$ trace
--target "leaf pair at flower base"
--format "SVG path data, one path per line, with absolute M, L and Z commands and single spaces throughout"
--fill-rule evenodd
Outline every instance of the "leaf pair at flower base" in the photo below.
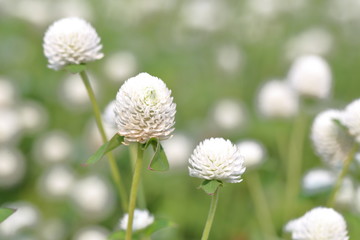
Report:
M 156 219 L 152 224 L 144 229 L 134 232 L 133 237 L 134 240 L 140 240 L 142 236 L 143 237 L 149 237 L 154 233 L 162 229 L 176 225 L 174 223 L 168 220 L 164 219 Z M 126 231 L 122 230 L 112 233 L 108 238 L 108 240 L 121 240 L 125 239 Z
M 0 223 L 7 219 L 10 216 L 16 211 L 15 209 L 7 208 L 0 208 Z
M 199 187 L 200 188 L 204 190 L 208 195 L 213 195 L 217 191 L 219 187 L 223 186 L 223 182 L 219 180 L 204 180 Z
M 153 157 L 151 158 L 150 163 L 148 167 L 149 170 L 158 171 L 167 171 L 169 168 L 169 164 L 166 155 L 162 146 L 159 140 L 155 138 L 152 138 L 149 140 L 142 146 L 143 150 L 146 150 L 150 145 L 153 147 L 154 153 Z M 113 150 L 121 145 L 123 145 L 124 141 L 124 137 L 119 135 L 120 134 L 115 134 L 111 139 L 100 147 L 85 163 L 90 165 L 95 163 L 99 161 L 105 154 Z

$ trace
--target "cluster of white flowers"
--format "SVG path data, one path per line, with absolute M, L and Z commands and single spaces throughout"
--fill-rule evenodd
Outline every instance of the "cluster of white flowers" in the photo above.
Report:
M 133 225 L 132 227 L 133 231 L 137 231 L 145 228 L 152 224 L 154 221 L 154 217 L 149 211 L 145 209 L 143 210 L 139 209 L 135 209 L 134 214 Z M 126 230 L 127 229 L 128 221 L 128 214 L 125 214 L 121 220 L 120 221 L 120 227 L 122 230 Z
M 334 210 L 330 208 L 321 207 L 317 207 L 308 212 L 303 216 L 297 219 L 290 221 L 285 227 L 285 231 L 291 232 L 293 240 L 348 240 L 349 238 L 347 233 L 346 224 L 344 219 L 339 213 Z

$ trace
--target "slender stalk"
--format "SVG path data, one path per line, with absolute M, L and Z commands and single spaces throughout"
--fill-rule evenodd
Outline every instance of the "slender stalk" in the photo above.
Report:
M 249 191 L 255 205 L 255 210 L 263 235 L 263 239 L 276 239 L 276 231 L 272 220 L 271 215 L 269 208 L 268 202 L 266 199 L 259 176 L 257 172 L 248 173 L 246 182 L 248 186 Z
M 300 180 L 301 176 L 303 151 L 305 134 L 306 133 L 305 129 L 306 125 L 305 116 L 300 113 L 295 122 L 292 133 L 290 137 L 289 153 L 287 161 L 287 168 L 286 174 L 287 180 L 285 192 L 285 198 L 284 213 L 285 221 L 290 218 L 293 212 L 294 206 L 296 203 L 296 199 L 299 192 Z
M 144 190 L 143 185 L 141 180 L 140 179 L 138 195 L 137 202 L 138 200 L 138 206 L 143 209 L 146 209 L 146 202 Z M 137 158 L 137 144 L 135 143 L 131 144 L 130 145 L 130 156 L 132 163 L 133 171 L 135 166 Z
M 138 143 L 137 156 L 134 171 L 132 183 L 130 195 L 129 205 L 128 216 L 128 223 L 126 233 L 126 240 L 131 240 L 132 238 L 132 228 L 133 224 L 134 212 L 136 205 L 137 194 L 140 181 L 141 172 L 143 163 L 143 150 L 140 144 L 141 143 Z
M 357 152 L 359 148 L 360 147 L 356 144 L 355 144 L 347 157 L 344 162 L 344 164 L 339 176 L 338 177 L 336 182 L 329 199 L 328 204 L 329 207 L 333 207 L 335 203 L 336 197 L 343 182 L 344 178 L 346 175 L 352 162 L 355 157 L 355 155 Z
M 81 79 L 82 79 L 90 99 L 92 105 L 95 118 L 97 126 L 101 136 L 103 143 L 106 143 L 108 140 L 102 122 L 100 109 L 97 103 L 94 92 L 92 88 L 88 77 L 85 71 L 81 71 L 80 73 Z M 107 155 L 109 162 L 112 177 L 116 185 L 121 202 L 123 210 L 127 209 L 127 196 L 120 174 L 116 161 L 112 153 L 110 151 Z
M 217 206 L 219 195 L 218 190 L 219 192 L 219 187 L 212 196 L 212 198 L 210 207 L 207 219 L 203 232 L 201 240 L 206 240 L 208 239 L 211 228 L 214 218 Z

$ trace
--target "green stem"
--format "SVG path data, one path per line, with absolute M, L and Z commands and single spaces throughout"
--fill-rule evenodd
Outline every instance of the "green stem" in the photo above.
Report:
M 203 232 L 201 240 L 206 240 L 208 239 L 211 228 L 214 218 L 217 206 L 219 195 L 218 190 L 219 192 L 219 187 L 212 196 L 212 198 L 210 207 L 207 219 Z
M 302 166 L 302 160 L 304 143 L 306 122 L 305 116 L 300 113 L 295 122 L 292 133 L 290 137 L 289 153 L 288 157 L 286 174 L 287 180 L 285 192 L 285 200 L 284 211 L 285 221 L 287 221 L 292 215 L 294 207 L 296 204 L 296 199 L 299 193 L 299 190 Z
M 266 197 L 263 190 L 259 175 L 257 172 L 248 173 L 246 182 L 248 186 L 249 191 L 255 205 L 255 211 L 261 228 L 264 235 L 264 239 L 276 239 L 276 231 L 272 220 L 270 211 Z
M 343 182 L 344 178 L 346 175 L 353 160 L 354 159 L 359 147 L 357 144 L 355 144 L 349 153 L 346 159 L 345 159 L 343 167 L 333 189 L 328 202 L 328 207 L 334 207 L 336 197 Z
M 133 224 L 134 212 L 136 205 L 137 194 L 140 181 L 141 172 L 143 163 L 143 151 L 142 147 L 140 143 L 138 143 L 137 155 L 137 159 L 135 165 L 132 183 L 130 195 L 129 205 L 128 216 L 128 223 L 126 233 L 126 240 L 131 240 L 132 238 L 132 228 Z
M 143 185 L 141 179 L 139 185 L 138 197 L 137 199 L 139 208 L 146 209 L 146 202 L 144 190 Z M 131 144 L 130 145 L 130 158 L 131 156 L 133 171 L 135 166 L 137 158 L 137 144 L 135 143 Z
M 95 118 L 97 126 L 101 136 L 103 143 L 105 143 L 108 141 L 102 122 L 100 109 L 97 103 L 95 95 L 90 83 L 89 79 L 85 71 L 81 71 L 80 73 L 81 79 L 82 79 L 90 99 L 92 105 Z M 117 188 L 119 196 L 121 200 L 123 210 L 127 209 L 127 196 L 120 174 L 116 161 L 111 151 L 107 154 L 108 160 L 109 158 L 109 163 L 112 176 Z

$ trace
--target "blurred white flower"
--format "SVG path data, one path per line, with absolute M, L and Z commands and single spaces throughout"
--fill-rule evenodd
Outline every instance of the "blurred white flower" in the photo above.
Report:
M 146 73 L 140 73 L 140 74 L 127 80 L 118 91 L 116 98 L 116 105 L 115 109 L 116 115 L 116 121 L 119 134 L 125 137 L 125 143 L 136 142 L 144 143 L 151 138 L 157 138 L 161 140 L 168 139 L 173 131 L 175 122 L 176 105 L 173 101 L 173 97 L 171 97 L 171 91 L 168 89 L 163 81 Z
M 113 100 L 106 106 L 102 116 L 105 123 L 109 126 L 116 128 L 116 111 L 115 113 L 116 102 L 117 101 Z
M 299 105 L 299 101 L 298 96 L 294 90 L 285 82 L 277 80 L 273 80 L 264 84 L 261 88 L 258 95 L 258 108 L 261 114 L 266 117 L 271 118 L 287 118 L 292 117 L 298 113 Z
M 321 207 L 317 207 L 308 212 L 303 216 L 297 219 L 290 221 L 285 227 L 285 231 L 291 232 L 293 240 L 347 240 L 349 239 L 346 227 L 346 223 L 343 217 L 339 213 L 334 210 L 330 208 Z
M 12 142 L 17 139 L 17 137 L 21 132 L 21 125 L 18 112 L 16 112 L 13 108 L 3 107 L 5 108 L 0 108 L 0 143 L 7 143 Z
M 350 177 L 345 177 L 339 190 L 336 196 L 336 197 L 335 201 L 337 205 L 346 206 L 351 206 L 354 202 L 356 195 L 354 183 Z
M 113 191 L 107 183 L 107 182 L 98 176 L 89 176 L 76 182 L 72 189 L 71 194 L 73 200 L 76 206 L 80 213 L 84 215 L 90 219 L 103 219 L 107 217 L 114 209 L 114 198 Z
M 5 147 L 1 146 L 3 147 L 0 147 L 0 188 L 6 188 L 14 186 L 22 180 L 25 174 L 26 167 L 25 165 L 25 161 L 23 156 L 19 151 L 12 148 Z
M 192 139 L 187 135 L 183 133 L 177 132 L 175 132 L 173 137 L 161 143 L 163 147 L 167 157 L 169 161 L 171 171 L 172 170 L 177 170 L 186 169 L 188 156 L 190 155 L 192 150 L 193 150 L 194 146 Z
M 45 127 L 47 123 L 48 119 L 48 116 L 46 111 L 43 106 L 39 103 L 34 101 L 30 101 L 28 100 L 22 103 L 21 103 L 18 109 L 20 121 L 21 126 L 22 124 L 22 129 L 29 132 L 34 132 L 39 130 Z
M 26 21 L 39 26 L 42 26 L 48 23 L 51 18 L 51 4 L 48 3 L 50 2 L 39 0 L 19 0 L 21 1 L 16 1 L 15 5 L 9 7 L 8 12 L 10 14 L 22 19 L 26 20 Z M 14 11 L 14 8 L 16 8 L 16 11 Z M 30 8 L 33 11 L 29 11 Z
M 65 225 L 61 218 L 54 218 L 52 219 L 43 219 L 41 223 L 40 224 L 40 229 L 39 227 L 41 238 L 39 239 L 46 240 L 62 240 L 66 238 L 67 230 L 69 229 Z
M 136 73 L 138 67 L 137 64 L 137 60 L 134 54 L 130 52 L 118 52 L 112 55 L 111 55 L 106 59 L 104 67 L 105 71 L 105 72 L 109 77 L 112 80 L 118 82 L 122 82 Z
M 3 222 L 0 225 L 0 236 L 3 236 L 2 235 L 6 237 L 5 240 L 6 239 L 11 236 L 12 236 L 20 231 L 25 228 L 29 228 L 34 227 L 37 223 L 38 225 L 39 218 L 39 214 L 37 209 L 31 204 L 27 202 L 13 202 L 15 203 L 5 204 L 5 207 L 16 209 L 16 211 L 8 218 Z
M 357 99 L 352 102 L 348 105 L 346 107 L 342 116 L 341 121 L 348 129 L 349 133 L 353 136 L 358 143 L 360 143 L 360 99 Z
M 84 228 L 83 228 L 75 234 L 74 240 L 105 240 L 109 239 L 107 237 L 109 233 L 109 231 L 102 227 L 98 226 L 89 226 Z
M 243 106 L 240 102 L 230 99 L 224 99 L 217 102 L 213 110 L 213 117 L 215 124 L 224 129 L 229 130 L 237 129 L 241 127 L 245 124 L 246 120 L 246 113 Z
M 360 186 L 357 186 L 355 192 L 354 207 L 355 209 L 358 214 L 360 213 Z
M 335 183 L 337 176 L 334 172 L 326 169 L 322 169 L 318 168 L 320 169 L 313 169 L 308 171 L 305 175 L 302 180 L 302 186 L 305 192 L 310 193 L 317 193 L 330 188 Z
M 52 4 L 52 5 L 57 11 L 53 13 L 53 15 L 54 13 L 56 18 L 63 17 L 68 17 L 75 16 L 80 17 L 86 19 L 92 19 L 93 17 L 93 13 L 89 2 L 85 0 L 79 0 L 75 1 L 69 0 L 63 0 L 61 1 L 57 1 L 53 3 Z
M 324 29 L 315 27 L 302 32 L 292 38 L 290 38 L 285 47 L 285 52 L 286 56 L 289 60 L 293 60 L 298 57 L 307 54 L 311 54 L 323 56 L 328 54 L 331 50 L 333 45 L 333 37 Z
M 42 136 L 35 142 L 34 147 L 34 152 L 35 158 L 41 162 L 53 163 L 65 161 L 69 161 L 71 156 L 73 152 L 73 148 L 71 140 L 69 136 L 65 133 L 59 130 L 54 130 L 49 132 Z
M 86 124 L 85 128 L 84 139 L 90 152 L 93 152 L 93 149 L 97 149 L 104 144 L 98 128 L 96 122 L 92 119 L 90 119 Z M 104 128 L 106 135 L 109 139 L 117 133 L 117 127 L 114 128 L 114 126 L 107 123 L 104 118 Z M 121 148 L 117 148 L 116 151 L 120 151 L 123 149 Z
M 197 146 L 191 156 L 189 160 L 189 172 L 190 176 L 195 177 L 201 178 L 209 180 L 219 180 L 232 183 L 237 183 L 242 181 L 241 176 L 245 170 L 244 163 L 244 159 L 236 145 L 232 144 L 229 140 L 226 140 L 222 138 L 209 138 L 211 139 L 206 139 Z
M 59 165 L 55 165 L 48 169 L 45 173 L 40 179 L 39 186 L 39 191 L 47 197 L 58 198 L 67 196 L 70 192 L 75 181 L 74 176 L 72 172 L 67 166 Z
M 135 231 L 140 230 L 145 228 L 152 224 L 154 221 L 154 216 L 150 214 L 150 212 L 149 211 L 145 209 L 143 210 L 139 209 L 135 209 L 134 213 L 133 226 L 132 228 L 134 232 Z M 120 227 L 122 230 L 126 230 L 127 229 L 128 221 L 128 214 L 125 214 L 121 220 L 120 221 Z
M 43 48 L 44 46 L 44 53 L 47 58 L 49 63 L 48 67 L 56 70 L 60 70 L 65 66 L 71 64 L 78 64 L 85 63 L 97 60 L 103 58 L 103 53 L 101 53 L 102 46 L 100 43 L 100 39 L 94 28 L 89 23 L 82 19 L 74 17 L 60 19 L 53 23 L 48 29 L 45 34 Z
M 241 70 L 243 63 L 243 56 L 238 46 L 234 45 L 226 45 L 219 47 L 216 51 L 216 62 L 220 69 L 227 73 L 232 74 L 238 72 Z
M 319 56 L 313 55 L 308 55 L 297 58 L 291 67 L 288 76 L 288 80 L 293 88 L 301 95 L 318 98 L 326 98 L 330 95 L 332 80 L 331 72 L 330 68 L 328 64 L 324 59 Z
M 322 112 L 318 114 L 313 122 L 311 130 L 311 138 L 316 152 L 318 156 L 322 158 L 325 163 L 329 164 L 334 167 L 341 167 L 344 161 L 350 152 L 353 145 L 353 140 L 345 130 L 340 126 L 333 120 L 341 120 L 343 113 L 340 111 L 331 109 Z
M 7 79 L 0 77 L 0 107 L 9 106 L 13 105 L 15 102 L 16 95 L 16 91 L 15 87 L 12 82 Z
M 254 140 L 246 140 L 238 143 L 237 144 L 238 149 L 240 153 L 244 158 L 244 166 L 248 168 L 249 167 L 253 167 L 261 164 L 265 159 L 265 151 L 262 145 L 258 142 Z

